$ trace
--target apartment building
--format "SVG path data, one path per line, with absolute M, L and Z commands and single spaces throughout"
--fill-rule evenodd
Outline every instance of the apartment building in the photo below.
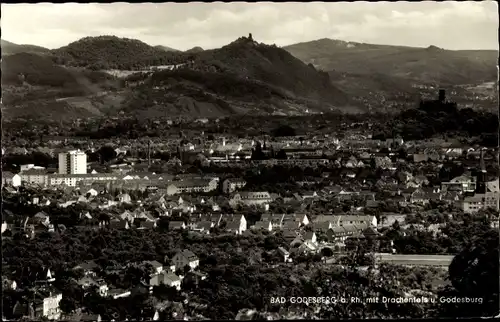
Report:
M 63 152 L 59 153 L 59 169 L 58 174 L 87 174 L 87 156 L 85 152 L 78 150 L 73 150 L 71 151 Z

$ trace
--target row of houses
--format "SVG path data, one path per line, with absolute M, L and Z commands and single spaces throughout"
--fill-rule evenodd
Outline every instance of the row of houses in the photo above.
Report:
M 15 174 L 6 171 L 2 173 L 2 185 L 10 185 L 16 187 L 20 186 L 24 183 L 42 186 L 62 186 L 75 187 L 89 184 L 97 182 L 108 183 L 113 183 L 114 186 L 121 186 L 135 188 L 140 188 L 141 184 L 146 187 L 165 187 L 167 195 L 198 192 L 208 192 L 216 190 L 219 185 L 219 177 L 208 177 L 189 178 L 182 180 L 172 180 L 174 177 L 167 175 L 158 175 L 154 173 L 132 174 L 99 173 L 81 174 L 49 174 L 43 169 L 36 169 L 30 168 Z M 242 188 L 246 185 L 246 181 L 240 178 L 228 178 L 222 182 L 221 187 L 224 193 L 229 194 L 237 190 Z

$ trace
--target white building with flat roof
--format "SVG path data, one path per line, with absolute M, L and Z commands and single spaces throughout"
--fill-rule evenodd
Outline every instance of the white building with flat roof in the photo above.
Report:
M 59 169 L 58 174 L 87 174 L 87 156 L 85 152 L 78 150 L 71 151 L 63 152 L 59 153 Z

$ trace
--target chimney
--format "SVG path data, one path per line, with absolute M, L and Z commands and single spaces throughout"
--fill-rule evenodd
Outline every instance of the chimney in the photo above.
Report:
M 440 102 L 444 102 L 446 98 L 446 93 L 444 89 L 440 89 L 439 92 L 439 100 Z

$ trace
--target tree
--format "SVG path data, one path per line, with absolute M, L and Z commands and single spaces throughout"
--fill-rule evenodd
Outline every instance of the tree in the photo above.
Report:
M 75 309 L 76 310 L 77 307 L 75 299 L 72 298 L 64 295 L 59 303 L 59 307 L 61 310 L 63 312 L 67 314 L 73 313 Z
M 108 162 L 116 158 L 116 156 L 117 156 L 115 151 L 112 147 L 108 146 L 102 146 L 98 151 L 99 156 L 100 154 L 101 162 Z
M 492 230 L 482 238 L 477 240 L 471 245 L 458 254 L 452 262 L 449 268 L 449 275 L 453 287 L 444 289 L 440 295 L 449 298 L 458 298 L 481 299 L 481 302 L 475 303 L 444 303 L 440 308 L 440 315 L 450 317 L 489 317 L 498 315 L 500 313 L 499 302 L 499 294 L 498 290 L 499 286 L 499 238 L 498 231 Z
M 262 150 L 262 146 L 260 142 L 257 142 L 255 147 L 252 151 L 251 159 L 254 160 L 262 160 L 266 157 L 265 156 Z
M 280 149 L 276 155 L 276 159 L 286 159 L 288 158 L 285 151 L 282 148 L 281 151 Z
M 322 249 L 321 248 L 321 252 L 322 256 L 329 257 L 333 256 L 333 252 L 331 248 L 327 247 L 326 247 Z

